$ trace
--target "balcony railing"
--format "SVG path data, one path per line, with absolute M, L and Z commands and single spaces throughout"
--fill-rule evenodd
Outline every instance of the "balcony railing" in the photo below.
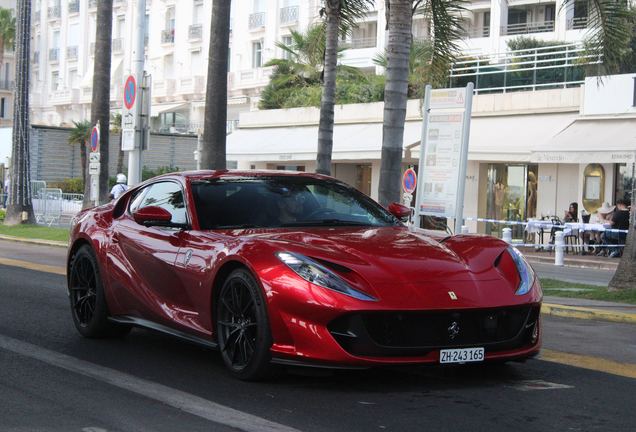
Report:
M 112 51 L 115 52 L 122 52 L 124 48 L 124 38 L 117 38 L 112 40 Z
M 78 46 L 69 46 L 71 47 L 67 47 L 66 58 L 70 60 L 72 59 L 76 59 L 78 58 L 78 54 L 79 48 Z
M 95 42 L 91 42 L 89 48 L 89 54 L 92 56 L 96 55 L 95 54 L 95 46 L 96 46 Z
M 506 26 L 502 26 L 501 31 L 501 35 L 515 35 L 536 33 L 549 32 L 553 32 L 555 28 L 555 21 L 545 21 L 543 22 L 538 22 L 515 24 L 511 24 Z
M 59 5 L 55 5 L 57 6 L 48 7 L 47 14 L 47 19 L 49 20 L 56 19 L 61 17 L 61 6 Z
M 257 13 L 251 14 L 249 16 L 248 26 L 250 30 L 264 28 L 265 26 L 265 12 L 261 12 Z
M 169 29 L 165 30 L 161 30 L 161 44 L 165 44 L 174 43 L 175 37 L 174 32 L 175 34 L 175 29 Z
M 8 91 L 14 90 L 15 84 L 15 82 L 14 81 L 10 81 L 0 80 L 0 90 L 10 90 Z
M 450 87 L 462 87 L 472 81 L 475 85 L 475 93 L 493 93 L 528 90 L 577 87 L 585 83 L 586 65 L 597 65 L 602 63 L 602 55 L 595 55 L 587 54 L 586 50 L 582 44 L 569 44 L 555 46 L 503 52 L 477 56 L 472 55 L 460 57 L 451 67 L 450 76 Z
M 97 7 L 98 1 L 99 0 L 89 0 L 89 1 L 88 5 L 89 9 L 93 9 Z
M 203 29 L 203 25 L 201 24 L 194 24 L 189 26 L 188 31 L 188 39 L 190 40 L 197 39 L 201 39 L 202 37 Z
M 80 1 L 78 0 L 70 0 L 68 6 L 68 13 L 70 14 L 79 13 L 80 9 Z
M 286 7 L 280 9 L 280 15 L 279 20 L 280 24 L 297 23 L 299 19 L 299 6 L 297 5 L 295 6 Z
M 163 123 L 150 125 L 150 131 L 154 133 L 171 133 L 192 134 L 196 134 L 203 130 L 204 123 L 200 122 L 194 123 L 173 123 L 167 124 Z
M 33 63 L 34 65 L 38 65 L 39 63 L 39 56 L 40 52 L 38 51 L 34 51 L 33 56 Z
M 149 43 L 149 36 L 150 35 L 146 34 L 144 36 L 144 47 L 148 47 Z
M 586 17 L 581 17 L 583 18 L 578 18 L 568 19 L 566 23 L 566 29 L 569 30 L 573 30 L 586 29 L 588 26 L 588 18 Z
M 340 42 L 339 46 L 342 48 L 357 49 L 377 47 L 377 40 L 376 36 L 371 38 L 362 38 L 346 40 Z
M 488 26 L 485 26 L 481 27 L 472 27 L 468 28 L 466 32 L 466 36 L 474 38 L 487 37 L 491 36 L 490 35 L 490 27 Z
M 49 61 L 52 62 L 59 61 L 60 59 L 60 49 L 58 48 L 53 48 L 49 50 Z
M 34 24 L 38 24 L 40 23 L 41 15 L 41 10 L 36 10 L 33 18 L 34 22 Z

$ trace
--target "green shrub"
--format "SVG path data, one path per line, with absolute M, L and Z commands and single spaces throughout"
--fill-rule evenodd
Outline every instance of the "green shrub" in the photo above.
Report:
M 4 220 L 5 219 L 6 211 L 7 210 L 0 209 L 0 220 Z
M 63 193 L 83 194 L 83 181 L 80 177 L 76 179 L 72 179 L 58 180 L 49 185 L 48 187 L 53 188 L 57 188 L 61 189 Z

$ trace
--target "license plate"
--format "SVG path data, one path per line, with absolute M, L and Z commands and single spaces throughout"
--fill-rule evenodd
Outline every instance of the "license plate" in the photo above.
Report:
M 484 360 L 484 348 L 471 348 L 467 349 L 456 349 L 440 350 L 440 363 L 455 363 L 478 362 Z

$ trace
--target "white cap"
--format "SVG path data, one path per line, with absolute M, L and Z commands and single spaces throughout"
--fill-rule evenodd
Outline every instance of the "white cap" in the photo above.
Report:
M 116 179 L 116 183 L 120 184 L 124 184 L 127 182 L 127 178 L 126 177 L 123 173 L 118 173 Z

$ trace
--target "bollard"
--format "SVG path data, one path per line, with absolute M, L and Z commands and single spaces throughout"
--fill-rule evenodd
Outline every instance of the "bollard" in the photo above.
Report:
M 461 233 L 463 234 L 467 234 L 469 233 L 468 226 L 462 226 L 461 229 Z
M 555 266 L 563 266 L 564 264 L 563 258 L 564 250 L 564 240 L 563 235 L 564 235 L 563 231 L 557 231 L 555 234 Z
M 509 244 L 513 243 L 512 242 L 512 239 L 511 228 L 503 228 L 503 240 Z

